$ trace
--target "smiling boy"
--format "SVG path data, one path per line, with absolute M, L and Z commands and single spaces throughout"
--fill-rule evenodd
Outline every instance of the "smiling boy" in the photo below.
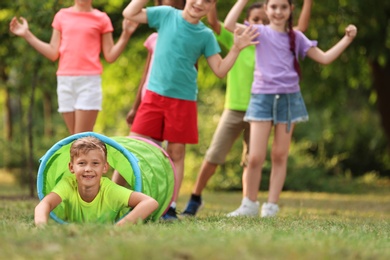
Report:
M 35 224 L 39 226 L 47 224 L 50 212 L 56 208 L 61 202 L 64 203 L 65 217 L 65 221 L 80 223 L 90 222 L 97 223 L 113 223 L 119 219 L 119 215 L 124 208 L 132 208 L 131 212 L 115 224 L 119 225 L 123 225 L 127 223 L 136 223 L 139 219 L 144 220 L 158 207 L 157 201 L 150 197 L 142 193 L 133 191 L 116 184 L 109 179 L 102 176 L 108 171 L 109 167 L 107 160 L 107 149 L 105 143 L 94 137 L 88 136 L 76 140 L 72 144 L 70 150 L 70 156 L 69 169 L 72 175 L 62 178 L 49 194 L 42 199 L 35 209 Z

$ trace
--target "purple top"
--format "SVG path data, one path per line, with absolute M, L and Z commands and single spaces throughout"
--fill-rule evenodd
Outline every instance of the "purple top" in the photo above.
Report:
M 278 32 L 272 29 L 267 25 L 252 25 L 257 28 L 260 34 L 256 39 L 260 42 L 256 47 L 256 65 L 254 75 L 254 81 L 252 85 L 252 93 L 257 94 L 283 94 L 299 92 L 300 91 L 299 82 L 299 77 L 294 68 L 294 56 L 290 50 L 289 37 L 286 32 Z M 296 50 L 296 54 L 299 58 L 303 59 L 310 48 L 317 46 L 317 41 L 310 41 L 302 32 L 295 30 L 296 40 L 295 38 Z

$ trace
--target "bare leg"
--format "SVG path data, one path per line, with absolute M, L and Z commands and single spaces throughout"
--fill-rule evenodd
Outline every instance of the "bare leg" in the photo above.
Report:
M 167 151 L 175 167 L 176 177 L 177 192 L 174 194 L 173 198 L 173 202 L 176 202 L 179 194 L 182 182 L 184 175 L 184 169 L 185 149 L 185 144 L 179 143 L 171 143 L 169 142 L 167 147 Z
M 286 130 L 287 126 L 286 124 L 278 124 L 275 128 L 275 134 L 271 153 L 272 167 L 270 179 L 269 193 L 268 202 L 277 204 L 281 192 L 284 185 L 287 172 L 287 164 L 291 139 L 294 127 L 293 124 L 288 134 Z
M 194 189 L 192 193 L 200 196 L 203 190 L 206 186 L 208 181 L 215 172 L 218 166 L 219 165 L 206 161 L 208 160 L 204 160 L 199 173 L 198 174 Z
M 63 112 L 65 113 L 61 113 L 66 125 L 68 130 L 71 135 L 75 134 L 75 112 Z
M 90 131 L 94 131 L 93 130 L 98 114 L 99 110 L 76 110 L 75 113 L 75 125 L 74 132 L 77 133 Z
M 117 184 L 123 186 L 125 186 L 127 183 L 125 179 L 120 174 L 116 169 L 113 173 L 111 180 Z
M 246 171 L 244 180 L 246 184 L 244 185 L 246 194 L 244 194 L 244 197 L 248 197 L 251 201 L 256 201 L 259 189 L 261 178 L 261 172 L 263 164 L 266 158 L 268 141 L 269 136 L 272 126 L 271 122 L 250 122 L 250 148 L 249 152 L 248 165 Z

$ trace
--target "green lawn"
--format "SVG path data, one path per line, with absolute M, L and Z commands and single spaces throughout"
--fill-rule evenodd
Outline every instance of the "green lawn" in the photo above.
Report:
M 33 211 L 38 199 L 28 199 L 15 195 L 28 193 L 14 186 L 2 184 L 0 190 L 0 259 L 390 259 L 390 192 L 359 195 L 342 195 L 336 194 L 283 192 L 281 199 L 281 211 L 279 217 L 271 219 L 251 218 L 227 218 L 223 216 L 238 206 L 241 199 L 241 193 L 209 192 L 204 194 L 205 206 L 196 218 L 185 219 L 174 223 L 150 223 L 120 228 L 109 225 L 62 225 L 52 222 L 44 229 L 36 229 L 33 224 Z M 184 192 L 178 204 L 179 209 L 183 208 L 189 195 Z M 264 201 L 265 193 L 259 193 L 259 200 Z

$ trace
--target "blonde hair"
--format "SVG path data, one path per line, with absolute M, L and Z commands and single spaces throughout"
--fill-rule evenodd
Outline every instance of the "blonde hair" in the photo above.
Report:
M 95 137 L 91 136 L 87 136 L 78 139 L 73 142 L 70 148 L 70 158 L 72 162 L 75 157 L 81 156 L 79 155 L 83 154 L 87 154 L 89 151 L 94 150 L 101 150 L 104 154 L 105 160 L 107 157 L 107 149 L 105 143 L 99 139 Z

